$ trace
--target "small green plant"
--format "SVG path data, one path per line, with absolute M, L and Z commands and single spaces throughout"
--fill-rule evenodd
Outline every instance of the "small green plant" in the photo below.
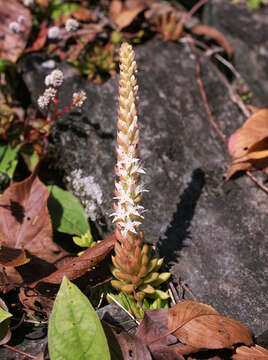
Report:
M 266 0 L 247 0 L 247 4 L 248 8 L 253 10 L 257 10 L 261 8 L 261 6 L 266 5 L 268 4 L 268 1 Z M 234 3 L 239 3 L 243 1 L 240 0 L 233 0 Z
M 103 43 L 99 45 L 97 44 L 90 48 L 80 56 L 76 61 L 68 61 L 78 68 L 82 75 L 87 75 L 89 79 L 96 83 L 100 84 L 110 76 L 115 75 L 118 65 L 118 59 L 115 45 L 112 43 L 107 43 L 104 47 Z

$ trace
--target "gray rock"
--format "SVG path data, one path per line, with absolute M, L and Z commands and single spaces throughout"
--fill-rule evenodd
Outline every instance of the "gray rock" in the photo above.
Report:
M 267 278 L 268 268 L 266 231 L 267 195 L 245 176 L 239 177 L 227 183 L 223 180 L 228 156 L 225 147 L 209 122 L 196 79 L 195 60 L 188 45 L 152 41 L 136 49 L 139 72 L 140 101 L 139 112 L 141 133 L 140 156 L 147 171 L 143 178 L 149 191 L 144 196 L 143 204 L 147 210 L 143 228 L 148 242 L 156 244 L 170 270 L 186 282 L 199 300 L 213 305 L 219 312 L 245 323 L 259 335 L 268 328 L 267 305 Z M 62 88 L 61 106 L 68 105 L 74 90 L 83 87 L 89 97 L 82 110 L 70 112 L 59 121 L 54 137 L 60 156 L 60 165 L 69 174 L 76 169 L 82 169 L 85 176 L 94 176 L 95 182 L 100 185 L 103 193 L 103 201 L 101 205 L 102 218 L 97 221 L 98 228 L 104 235 L 113 231 L 110 216 L 113 200 L 116 129 L 117 78 L 112 78 L 101 87 L 81 80 L 77 81 L 69 77 Z M 208 60 L 200 55 L 202 76 L 210 107 L 216 122 L 225 134 L 229 135 L 241 125 L 245 119 L 230 99 L 227 91 Z M 26 80 L 30 90 L 35 88 L 38 70 L 34 69 Z
M 257 11 L 250 10 L 245 4 L 235 4 L 230 1 L 212 0 L 207 3 L 204 17 L 204 21 L 209 25 L 214 26 L 224 34 L 230 43 L 234 51 L 234 65 L 248 84 L 253 93 L 259 98 L 261 104 L 267 106 L 268 90 L 268 80 L 267 76 L 268 70 L 268 44 L 267 40 L 268 32 L 268 5 Z

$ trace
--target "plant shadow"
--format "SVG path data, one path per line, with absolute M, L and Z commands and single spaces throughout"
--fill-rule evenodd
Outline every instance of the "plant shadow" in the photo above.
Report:
M 179 254 L 180 250 L 185 246 L 184 243 L 185 240 L 190 237 L 190 227 L 192 219 L 193 218 L 196 206 L 202 192 L 202 190 L 205 184 L 205 174 L 202 169 L 198 168 L 193 171 L 191 181 L 186 188 L 180 198 L 180 201 L 177 205 L 176 211 L 173 215 L 172 221 L 167 228 L 163 238 L 161 238 L 159 242 L 158 249 L 160 256 L 166 258 L 166 264 L 177 261 Z

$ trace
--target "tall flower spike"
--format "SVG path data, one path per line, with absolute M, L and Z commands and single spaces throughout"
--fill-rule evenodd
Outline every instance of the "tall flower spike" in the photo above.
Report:
M 115 169 L 118 179 L 115 183 L 115 199 L 117 200 L 114 204 L 115 211 L 112 215 L 116 226 L 116 237 L 115 254 L 112 258 L 113 265 L 112 272 L 116 280 L 111 281 L 112 286 L 118 290 L 131 294 L 135 290 L 141 300 L 147 294 L 154 294 L 155 290 L 152 283 L 159 278 L 158 268 L 163 259 L 150 258 L 148 245 L 143 243 L 143 233 L 138 229 L 143 221 L 143 215 L 144 209 L 140 204 L 144 190 L 143 186 L 140 182 L 140 174 L 144 173 L 140 161 L 137 157 L 137 149 L 139 141 L 139 135 L 137 111 L 137 93 L 138 89 L 136 77 L 137 69 L 134 52 L 131 45 L 123 43 L 120 49 L 120 63 L 119 98 L 119 103 L 117 129 L 117 163 Z M 170 273 L 163 273 L 168 274 L 160 279 L 160 283 L 164 281 L 169 277 Z

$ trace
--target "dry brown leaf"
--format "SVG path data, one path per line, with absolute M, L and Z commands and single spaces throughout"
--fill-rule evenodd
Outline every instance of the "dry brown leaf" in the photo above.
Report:
M 265 349 L 257 345 L 256 345 L 252 347 L 242 346 L 237 348 L 236 352 L 237 353 L 233 355 L 232 359 L 235 360 L 268 360 L 268 350 Z
M 32 254 L 50 262 L 58 260 L 58 253 L 60 249 L 52 240 L 52 229 L 50 217 L 47 207 L 47 200 L 49 196 L 49 191 L 40 181 L 36 176 L 32 175 L 21 182 L 16 183 L 10 186 L 4 193 L 0 200 L 0 231 L 3 236 L 3 246 L 10 248 L 27 250 Z
M 22 53 L 27 43 L 28 38 L 31 28 L 31 15 L 29 9 L 25 8 L 22 4 L 15 0 L 0 0 L 0 35 L 1 33 L 0 42 L 0 57 L 6 58 L 14 62 L 16 62 L 18 58 Z M 16 33 L 12 32 L 8 25 L 12 22 L 19 22 L 19 17 L 24 20 L 19 24 L 21 31 Z
M 119 31 L 125 27 L 131 24 L 138 14 L 143 11 L 146 7 L 146 5 L 137 6 L 134 8 L 129 9 L 125 7 L 121 0 L 113 0 L 110 5 L 109 12 L 110 17 L 113 22 L 117 25 L 117 30 Z
M 32 175 L 23 181 L 12 185 L 6 190 L 0 200 L 0 230 L 2 241 L 0 255 L 0 263 L 4 265 L 0 267 L 0 280 L 4 290 L 9 291 L 14 283 L 19 284 L 23 282 L 30 283 L 41 277 L 55 271 L 56 267 L 54 263 L 67 253 L 52 241 L 52 228 L 50 218 L 47 207 L 47 199 L 49 195 L 48 189 L 42 185 L 38 178 Z M 6 273 L 3 272 L 3 267 L 6 267 Z M 12 266 L 17 266 L 16 271 Z M 6 286 L 8 282 L 11 286 Z
M 146 346 L 136 335 L 127 333 L 127 332 L 119 328 L 116 328 L 107 323 L 102 320 L 102 324 L 106 337 L 108 343 L 111 356 L 112 359 L 121 360 L 152 360 L 150 352 Z
M 221 32 L 216 29 L 212 27 L 200 24 L 201 25 L 196 25 L 192 27 L 191 28 L 191 32 L 197 35 L 206 36 L 218 42 L 226 52 L 229 58 L 231 58 L 233 53 L 232 48 L 227 40 Z
M 90 271 L 107 256 L 114 247 L 115 239 L 115 235 L 112 235 L 101 241 L 94 246 L 85 250 L 83 254 L 78 257 L 76 257 L 65 262 L 64 266 L 61 267 L 50 275 L 39 280 L 31 285 L 31 287 L 35 286 L 39 283 L 60 284 L 65 275 L 69 280 L 74 280 L 80 277 L 86 273 L 86 272 Z
M 178 304 L 169 310 L 168 328 L 169 332 L 174 330 L 173 335 L 177 337 L 182 343 L 190 345 L 199 349 L 218 349 L 227 348 L 232 349 L 234 344 L 241 343 L 248 345 L 253 345 L 251 330 L 244 325 L 232 319 L 219 315 L 213 307 L 205 304 L 192 301 L 185 301 Z M 180 313 L 185 311 L 185 315 Z
M 145 311 L 144 317 L 142 320 L 136 333 L 136 335 L 144 344 L 148 345 L 151 352 L 155 360 L 184 360 L 183 351 L 186 351 L 187 354 L 194 351 L 193 347 L 185 349 L 185 345 L 181 344 L 177 344 L 177 339 L 173 335 L 169 335 L 167 327 L 168 313 L 169 309 L 157 309 L 155 310 L 149 310 Z
M 68 14 L 68 17 L 72 16 L 79 21 L 91 21 L 95 22 L 97 19 L 95 15 L 93 15 L 91 11 L 85 8 L 78 8 L 80 9 L 75 10 Z
M 19 296 L 20 300 L 27 310 L 34 310 L 44 313 L 48 316 L 53 306 L 53 299 L 64 276 L 68 277 L 69 280 L 77 280 L 77 285 L 84 287 L 91 286 L 95 286 L 106 281 L 110 274 L 106 257 L 113 248 L 115 240 L 115 236 L 113 235 L 100 242 L 93 247 L 86 250 L 81 256 L 69 259 L 57 270 L 53 272 L 49 275 L 38 280 L 32 283 L 26 288 L 21 288 Z
M 177 304 L 169 310 L 168 319 L 168 326 L 169 332 L 183 325 L 194 318 L 202 315 L 219 314 L 213 307 L 207 304 L 194 301 L 190 300 L 185 300 Z
M 28 53 L 34 51 L 38 51 L 43 48 L 46 42 L 47 38 L 47 33 L 48 29 L 47 25 L 47 21 L 44 21 L 41 26 L 38 34 L 36 39 L 32 45 L 32 46 L 25 49 L 25 53 Z
M 243 126 L 230 136 L 228 144 L 228 149 L 232 159 L 232 163 L 227 172 L 227 180 L 237 171 L 244 170 L 264 169 L 268 167 L 268 109 L 261 109 L 253 114 L 243 125 Z

